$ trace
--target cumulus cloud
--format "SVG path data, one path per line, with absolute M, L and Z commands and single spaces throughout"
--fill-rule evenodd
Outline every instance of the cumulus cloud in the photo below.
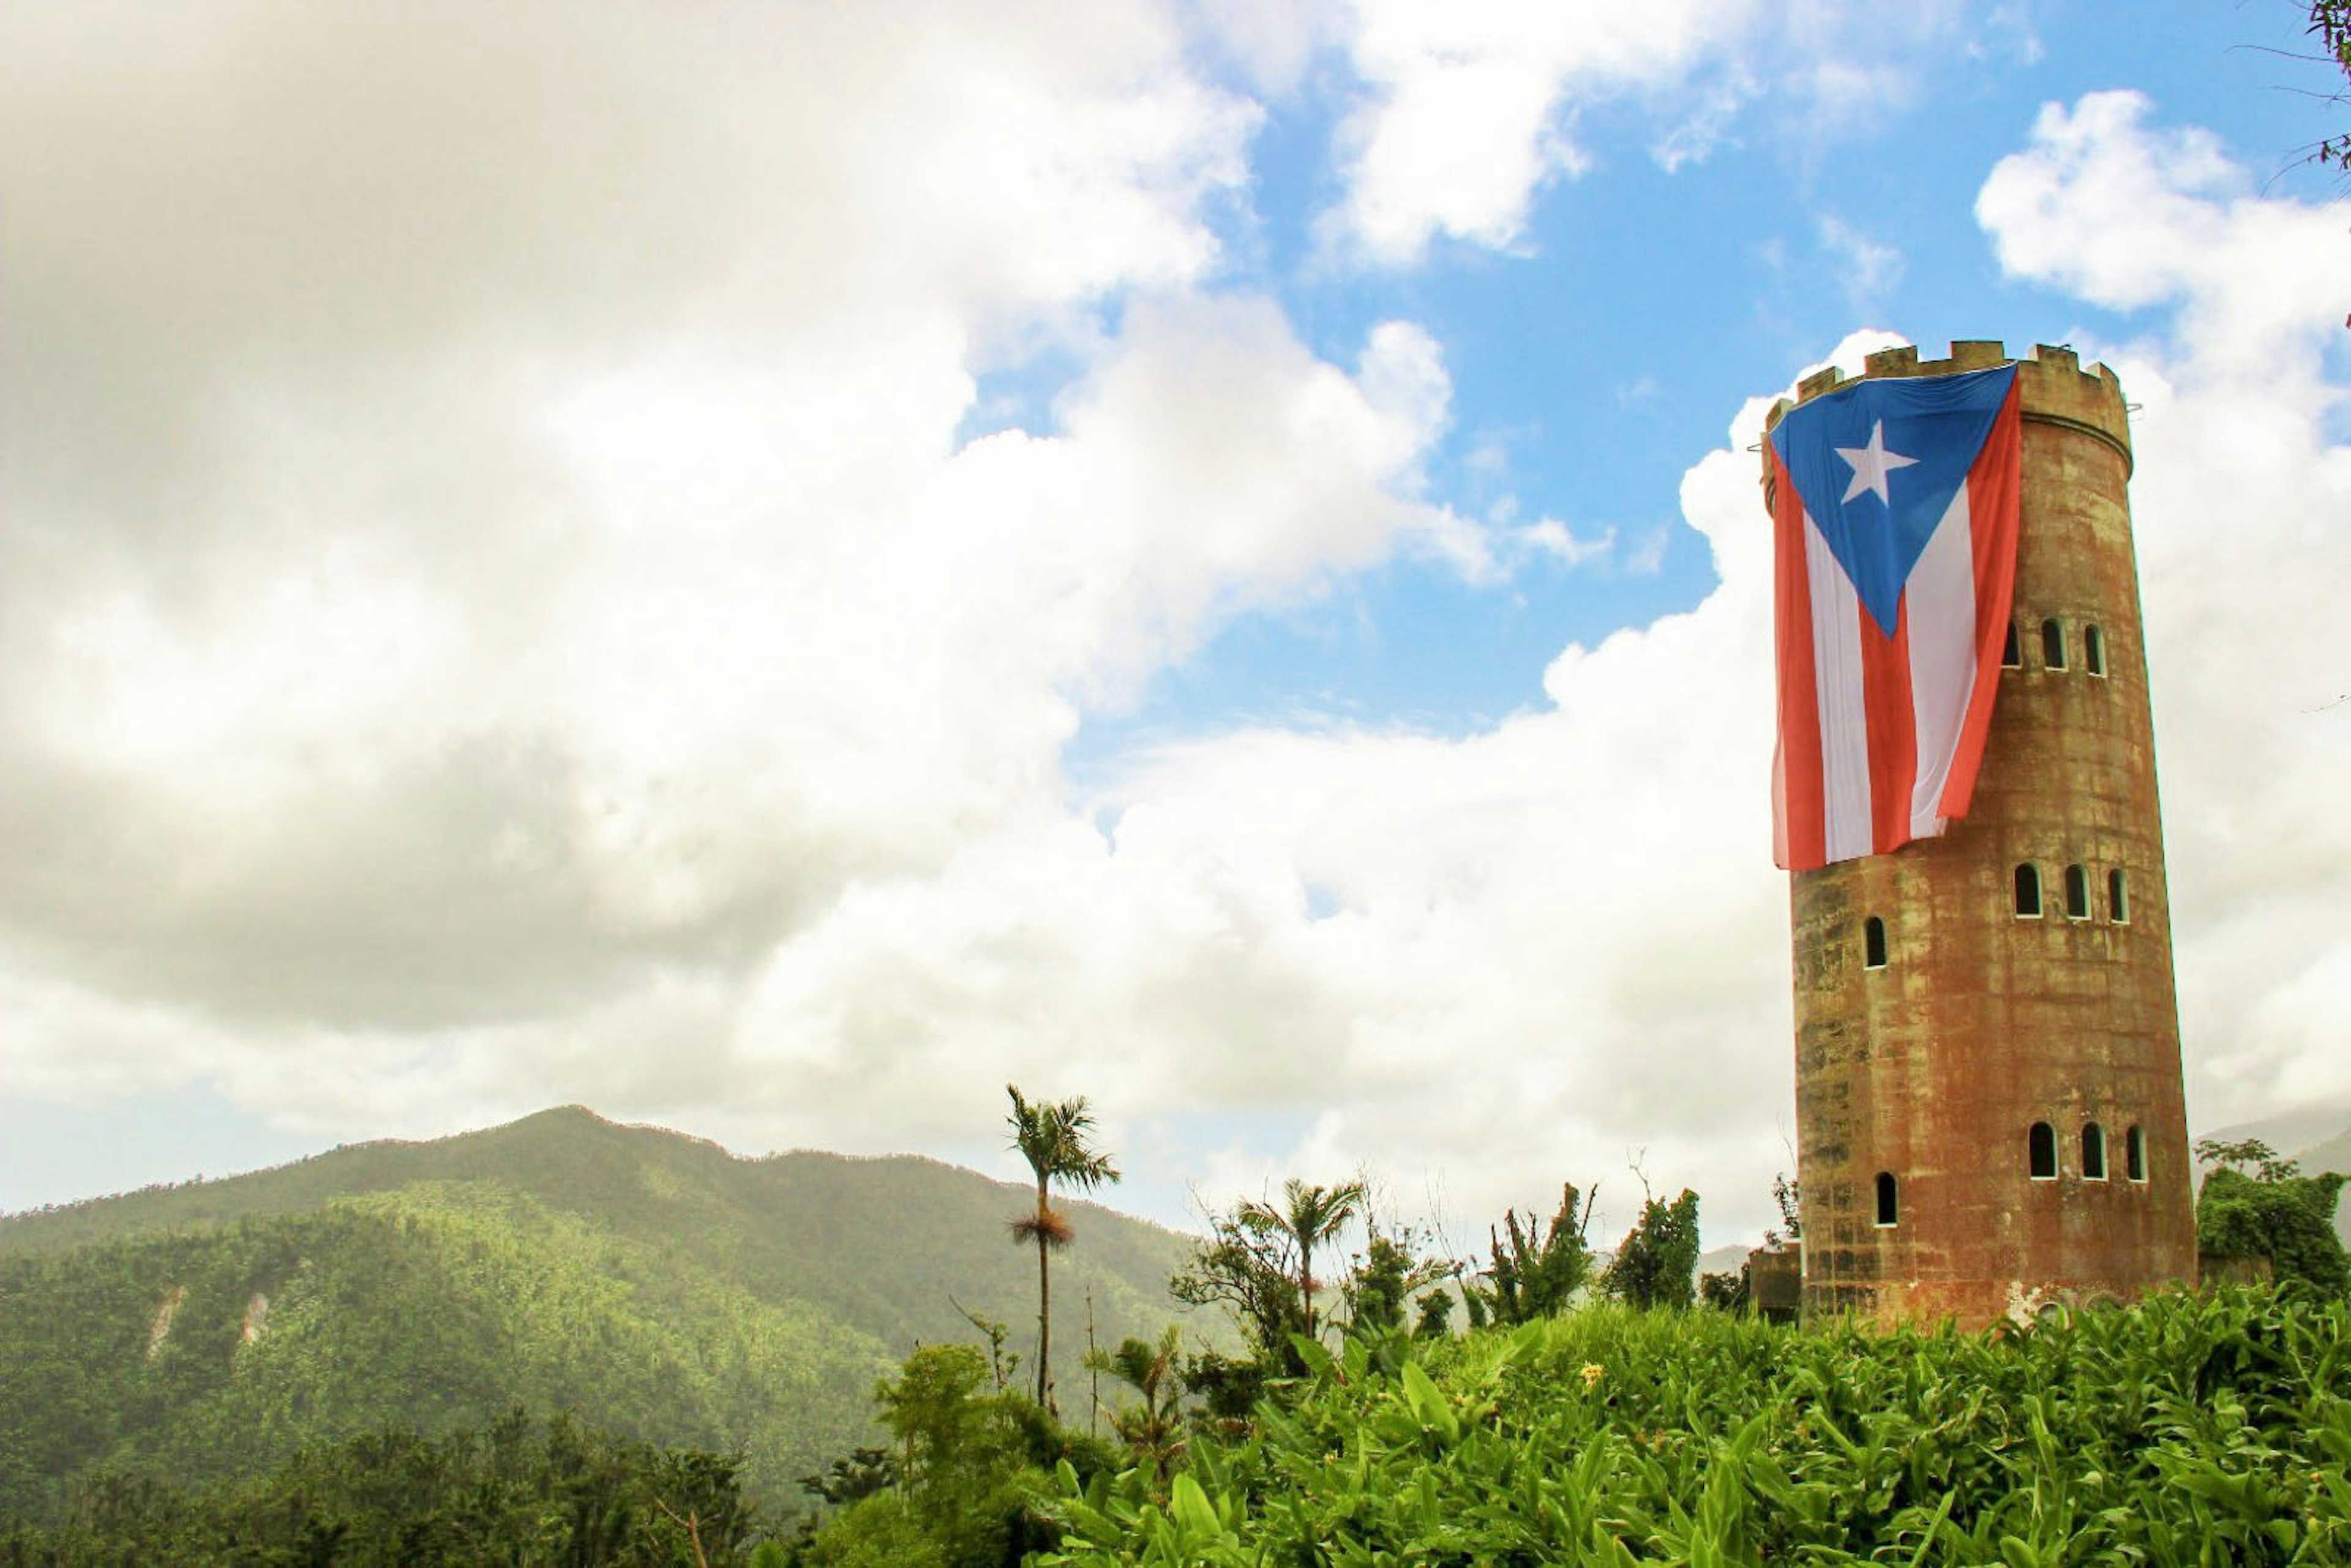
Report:
M 1743 25 L 1745 6 L 1671 3 L 1631 11 L 1616 5 L 1539 4 L 1493 0 L 1438 7 L 1390 0 L 1357 0 L 1346 49 L 1363 97 L 1337 131 L 1347 193 L 1325 222 L 1326 240 L 1384 265 L 1414 261 L 1440 235 L 1489 247 L 1508 246 L 1520 236 L 1531 199 L 1551 180 L 1580 172 L 1590 161 L 1572 125 L 1580 97 L 1655 86 L 1677 78 L 1701 53 Z M 1672 162 L 1687 162 L 1719 139 L 1732 103 L 1717 92 L 1670 141 Z
M 2157 723 L 2191 1104 L 2205 1123 L 2235 1121 L 2319 1099 L 2351 1098 L 2331 986 L 2351 963 L 2351 929 L 2342 918 L 2343 888 L 2351 884 L 2351 833 L 2335 805 L 2351 788 L 2351 706 L 2334 706 L 2350 682 L 2339 636 L 2338 588 L 2351 578 L 2351 449 L 2340 434 L 2347 383 L 2341 328 L 2351 250 L 2339 209 L 2258 193 L 2207 131 L 2152 124 L 2153 106 L 2138 93 L 2108 92 L 2043 109 L 2027 149 L 2000 162 L 1983 186 L 1977 211 L 2008 271 L 2113 307 L 2163 308 L 2165 328 L 2114 345 L 2077 341 L 2114 365 L 2136 402 L 2135 524 Z
M 1409 320 L 1375 321 L 1340 350 L 1310 345 L 1275 303 L 1223 277 L 1215 213 L 1244 195 L 1256 107 L 1203 79 L 1160 12 L 1112 3 L 1072 13 L 950 7 L 896 30 L 823 6 L 736 14 L 224 6 L 104 27 L 82 6 L 0 17 L 1 303 L 0 860 L 0 1094 L 93 1097 L 200 1082 L 283 1125 L 339 1136 L 438 1131 L 570 1098 L 761 1147 L 969 1148 L 999 1114 L 1002 1083 L 1094 1097 L 1115 1147 L 1166 1148 L 1172 1126 L 1221 1128 L 1185 1171 L 1227 1187 L 1372 1162 L 1406 1196 L 1438 1181 L 1465 1220 L 1604 1176 L 1639 1145 L 1659 1182 L 1698 1186 L 1725 1229 L 1761 1228 L 1792 1115 L 1783 880 L 1769 867 L 1769 569 L 1753 456 L 1765 400 L 1735 410 L 1679 493 L 1717 580 L 1692 606 L 1558 653 L 1526 708 L 1456 737 L 1310 721 L 1158 739 L 1071 774 L 1070 746 L 1237 617 L 1292 607 L 1401 559 L 1489 583 L 1528 559 L 1600 559 L 1604 531 L 1461 511 L 1432 479 L 1455 408 L 1444 345 Z M 2207 1102 L 2252 1110 L 2340 1077 L 2322 1009 L 2341 988 L 2345 716 L 2323 590 L 2346 579 L 2341 367 L 2288 301 L 2336 287 L 2340 223 L 2248 191 L 2210 145 L 2102 97 L 2054 110 L 1983 188 L 1983 224 L 2015 275 L 2178 323 L 2108 350 L 2141 402 L 2138 509 L 2191 1055 Z M 1437 235 L 1511 244 L 1532 191 L 1573 161 L 1572 90 L 1685 71 L 1730 12 L 1673 6 L 1643 21 L 1363 7 L 1345 42 L 1372 91 L 1351 127 L 1343 224 L 1374 254 L 1408 256 Z M 1077 366 L 1031 426 L 961 440 L 981 378 L 1047 348 Z M 1320 19 L 1282 11 L 1232 43 L 1275 91 L 1326 44 Z M 1449 188 L 1429 147 L 1474 103 L 1480 151 Z

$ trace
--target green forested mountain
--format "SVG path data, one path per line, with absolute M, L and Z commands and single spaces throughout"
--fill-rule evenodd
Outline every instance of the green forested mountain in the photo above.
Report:
M 187 1481 L 256 1471 L 304 1443 L 399 1421 L 429 1431 L 489 1421 L 517 1400 L 538 1409 L 573 1408 L 605 1427 L 653 1440 L 745 1451 L 753 1491 L 781 1500 L 801 1475 L 870 1437 L 872 1385 L 917 1343 L 977 1337 L 955 1303 L 1011 1325 L 1013 1350 L 1034 1340 L 1034 1264 L 1007 1239 L 1024 1189 L 928 1160 L 797 1153 L 753 1161 L 671 1132 L 615 1125 L 573 1107 L 436 1143 L 355 1145 L 270 1171 L 0 1218 L 0 1515 L 51 1511 L 68 1477 L 97 1468 L 159 1470 Z M 1078 1241 L 1056 1268 L 1057 1374 L 1065 1408 L 1081 1416 L 1087 1295 L 1102 1341 L 1155 1333 L 1178 1314 L 1164 1286 L 1186 1245 L 1176 1234 L 1087 1205 L 1071 1205 Z

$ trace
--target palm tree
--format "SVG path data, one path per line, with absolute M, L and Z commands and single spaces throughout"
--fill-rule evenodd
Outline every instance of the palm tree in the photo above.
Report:
M 1297 1281 L 1306 1336 L 1312 1339 L 1317 1333 L 1312 1300 L 1316 1283 L 1311 1268 L 1314 1248 L 1333 1239 L 1362 1207 L 1367 1197 L 1366 1183 L 1359 1179 L 1327 1187 L 1291 1178 L 1285 1182 L 1281 1208 L 1263 1201 L 1244 1201 L 1235 1218 L 1244 1226 L 1261 1234 L 1284 1238 L 1296 1250 L 1299 1265 Z
M 1116 1351 L 1091 1351 L 1085 1364 L 1098 1371 L 1109 1371 L 1141 1396 L 1141 1406 L 1112 1411 L 1113 1433 L 1129 1446 L 1138 1458 L 1149 1465 L 1155 1491 L 1164 1494 L 1172 1465 L 1186 1448 L 1181 1405 L 1184 1391 L 1178 1360 L 1181 1346 L 1178 1328 L 1171 1323 L 1155 1344 L 1135 1337 L 1125 1338 Z
M 1052 1409 L 1049 1366 L 1050 1328 L 1050 1251 L 1068 1245 L 1073 1234 L 1065 1218 L 1050 1206 L 1050 1186 L 1057 1180 L 1085 1190 L 1122 1178 L 1108 1155 L 1088 1147 L 1087 1135 L 1094 1122 L 1083 1096 L 1055 1103 L 1028 1103 L 1015 1085 L 1007 1084 L 1013 1108 L 1008 1117 L 1016 1148 L 1029 1164 L 1037 1182 L 1035 1212 L 1008 1222 L 1015 1243 L 1035 1243 L 1038 1257 L 1040 1296 L 1037 1400 L 1041 1407 Z

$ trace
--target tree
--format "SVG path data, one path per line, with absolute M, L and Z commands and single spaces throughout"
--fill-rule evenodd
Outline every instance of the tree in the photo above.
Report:
M 1036 1245 L 1040 1287 L 1037 1400 L 1040 1406 L 1052 1409 L 1050 1367 L 1050 1252 L 1068 1245 L 1073 1234 L 1065 1218 L 1050 1205 L 1051 1185 L 1057 1181 L 1086 1190 L 1122 1179 L 1110 1156 L 1089 1146 L 1087 1135 L 1094 1123 L 1083 1096 L 1055 1103 L 1029 1103 L 1015 1085 L 1007 1084 L 1013 1109 L 1008 1116 L 1016 1148 L 1029 1163 L 1036 1177 L 1036 1209 L 1008 1223 L 1015 1243 Z
M 2323 54 L 2343 71 L 2347 84 L 2351 82 L 2351 0 L 2310 0 L 2308 33 L 2317 40 Z M 2314 155 L 2322 166 L 2330 162 L 2351 172 L 2351 132 L 2321 141 Z M 2345 94 L 2335 94 L 2332 100 L 2344 102 Z
M 1686 1310 L 1691 1302 L 1699 1249 L 1698 1196 L 1687 1188 L 1670 1205 L 1652 1196 L 1646 1199 L 1640 1219 L 1624 1239 L 1603 1280 L 1608 1292 L 1640 1307 L 1662 1306 L 1677 1311 Z
M 1225 1415 L 1245 1414 L 1267 1372 L 1298 1375 L 1304 1368 L 1290 1343 L 1290 1335 L 1303 1333 L 1304 1322 L 1288 1246 L 1278 1235 L 1244 1224 L 1238 1210 L 1231 1214 L 1207 1213 L 1208 1237 L 1196 1244 L 1191 1260 L 1169 1280 L 1170 1294 L 1189 1306 L 1217 1305 L 1226 1309 L 1255 1353 L 1252 1362 L 1226 1364 L 1213 1376 L 1218 1386 L 1235 1389 L 1229 1399 L 1211 1395 L 1211 1407 Z
M 2303 1177 L 2297 1161 L 2280 1157 L 2260 1140 L 2223 1143 L 2207 1139 L 2196 1144 L 2197 1158 L 2215 1165 L 2201 1185 L 2197 1207 L 2199 1250 L 2220 1256 L 2266 1258 L 2275 1280 L 2301 1279 L 2331 1294 L 2341 1294 L 2351 1282 L 2351 1262 L 2333 1222 L 2346 1176 L 2331 1173 Z
M 1319 1333 L 1312 1298 L 1318 1283 L 1311 1271 L 1314 1248 L 1331 1242 L 1361 1208 L 1366 1197 L 1366 1186 L 1360 1178 L 1327 1187 L 1290 1178 L 1284 1183 L 1282 1206 L 1279 1208 L 1262 1201 L 1244 1201 L 1238 1213 L 1243 1226 L 1281 1239 L 1295 1251 L 1296 1279 L 1304 1333 L 1311 1339 Z
M 1493 1321 L 1510 1325 L 1561 1313 L 1591 1276 L 1594 1260 L 1586 1238 L 1595 1190 L 1579 1205 L 1579 1188 L 1563 1183 L 1562 1204 L 1546 1227 L 1538 1228 L 1532 1214 L 1522 1223 L 1513 1209 L 1507 1211 L 1499 1231 L 1489 1228 L 1490 1268 L 1485 1272 L 1486 1285 L 1474 1288 L 1470 1308 L 1473 1322 Z
M 1140 1406 L 1113 1409 L 1110 1415 L 1113 1432 L 1150 1470 L 1155 1493 L 1165 1493 L 1173 1466 L 1185 1447 L 1181 1401 L 1186 1389 L 1178 1364 L 1180 1331 L 1172 1323 L 1155 1343 L 1129 1336 L 1113 1351 L 1093 1351 L 1087 1356 L 1087 1365 L 1113 1374 L 1140 1396 Z
M 1170 1292 L 1186 1304 L 1224 1306 L 1249 1340 L 1263 1368 L 1283 1377 L 1301 1375 L 1305 1366 L 1290 1343 L 1292 1336 L 1313 1337 L 1319 1329 L 1312 1308 L 1314 1250 L 1332 1242 L 1366 1200 L 1365 1184 L 1358 1179 L 1332 1186 L 1311 1186 L 1294 1178 L 1285 1183 L 1281 1204 L 1246 1199 L 1228 1214 L 1207 1213 L 1209 1237 L 1196 1245 L 1191 1261 L 1169 1280 Z
M 1452 1259 L 1424 1251 L 1429 1239 L 1412 1225 L 1384 1227 L 1374 1218 L 1366 1216 L 1366 1249 L 1356 1258 L 1343 1288 L 1350 1333 L 1392 1333 L 1404 1327 L 1406 1311 L 1417 1294 L 1418 1317 L 1415 1332 L 1423 1338 L 1443 1338 L 1453 1303 L 1452 1294 L 1439 1287 L 1459 1276 L 1465 1265 Z

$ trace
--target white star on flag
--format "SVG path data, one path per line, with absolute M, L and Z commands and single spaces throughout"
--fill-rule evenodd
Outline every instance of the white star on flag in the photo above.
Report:
M 1887 451 L 1883 443 L 1883 419 L 1874 423 L 1869 444 L 1864 448 L 1835 448 L 1837 455 L 1854 467 L 1855 474 L 1839 504 L 1849 503 L 1864 492 L 1874 492 L 1881 502 L 1890 505 L 1886 478 L 1892 470 L 1916 464 L 1919 459 Z

